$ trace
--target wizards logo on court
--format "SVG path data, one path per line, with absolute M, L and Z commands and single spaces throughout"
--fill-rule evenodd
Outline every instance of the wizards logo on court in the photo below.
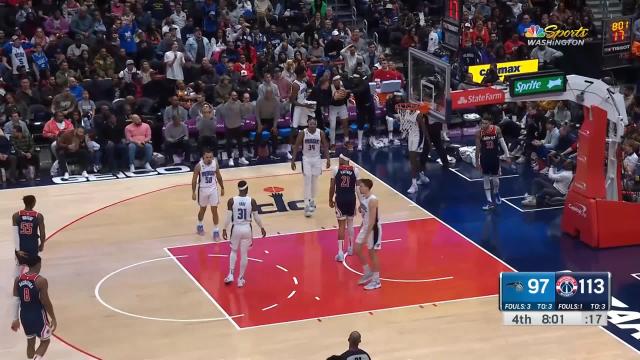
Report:
M 284 196 L 284 188 L 275 186 L 270 186 L 263 189 L 263 191 L 269 193 L 269 197 L 273 198 L 273 203 L 268 203 L 258 204 L 258 213 L 262 215 L 263 214 L 268 214 L 285 212 L 292 211 L 299 211 L 304 210 L 304 200 L 285 201 Z
M 557 280 L 556 285 L 556 291 L 560 296 L 565 297 L 571 297 L 577 293 L 578 287 L 578 282 L 571 276 L 562 276 Z

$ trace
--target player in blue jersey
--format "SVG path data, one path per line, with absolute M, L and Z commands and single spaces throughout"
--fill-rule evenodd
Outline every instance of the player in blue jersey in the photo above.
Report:
M 353 222 L 355 213 L 356 203 L 356 190 L 358 173 L 358 169 L 353 167 L 347 157 L 341 154 L 339 158 L 339 165 L 333 168 L 333 176 L 331 177 L 329 191 L 329 207 L 335 208 L 336 216 L 338 223 L 338 253 L 335 260 L 340 262 L 344 261 L 343 245 L 345 237 L 345 227 L 349 237 L 348 249 L 347 254 L 352 256 L 353 252 L 354 231 Z
M 195 166 L 192 179 L 192 200 L 197 201 L 199 206 L 199 211 L 197 217 L 197 233 L 203 235 L 205 231 L 203 221 L 207 206 L 211 206 L 212 219 L 214 224 L 213 235 L 213 242 L 220 241 L 220 235 L 218 227 L 219 219 L 217 207 L 219 203 L 219 198 L 224 195 L 224 186 L 217 161 L 212 150 L 204 150 L 201 161 Z M 220 190 L 220 196 L 218 193 L 218 187 Z
M 13 307 L 14 319 L 11 325 L 12 331 L 18 331 L 21 323 L 27 338 L 27 358 L 35 360 L 42 359 L 50 343 L 50 337 L 57 325 L 56 319 L 48 293 L 48 284 L 47 279 L 39 275 L 41 267 L 41 260 L 38 255 L 32 256 L 17 255 L 21 262 L 29 267 L 29 271 L 15 278 L 13 291 L 14 299 Z M 40 344 L 36 350 L 36 337 L 40 338 Z
M 496 205 L 501 203 L 499 192 L 500 160 L 499 147 L 501 147 L 506 158 L 509 159 L 509 152 L 506 144 L 499 127 L 491 124 L 491 116 L 485 115 L 481 121 L 480 125 L 480 129 L 476 134 L 476 166 L 483 174 L 484 191 L 488 202 L 483 208 L 483 210 L 490 210 L 494 209 Z
M 13 214 L 12 219 L 13 230 L 15 246 L 15 251 L 24 257 L 29 256 L 37 256 L 39 252 L 43 251 L 46 238 L 44 219 L 42 214 L 34 210 L 36 199 L 34 195 L 28 195 L 23 197 L 24 209 Z M 16 267 L 16 272 L 15 276 L 19 276 L 21 263 L 19 261 Z

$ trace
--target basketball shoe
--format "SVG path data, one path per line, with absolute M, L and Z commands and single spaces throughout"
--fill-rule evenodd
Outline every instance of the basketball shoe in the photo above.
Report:
M 368 283 L 372 280 L 373 276 L 373 273 L 371 272 L 368 273 L 363 275 L 358 282 L 358 285 L 364 285 Z
M 366 290 L 373 290 L 377 289 L 381 287 L 381 283 L 380 280 L 373 280 L 364 286 L 365 291 Z
M 344 254 L 341 252 L 337 254 L 335 258 L 337 262 L 343 262 L 344 260 Z
M 237 282 L 237 286 L 240 288 L 244 287 L 245 283 L 245 279 L 242 277 L 240 278 L 239 278 Z
M 229 274 L 224 280 L 224 281 L 225 284 L 229 284 L 233 282 L 234 281 L 234 277 L 233 274 Z
M 215 242 L 219 242 L 221 238 L 220 235 L 219 231 L 220 230 L 216 229 L 213 232 L 213 241 Z
M 198 225 L 197 226 L 197 230 L 196 228 L 198 235 L 204 235 L 205 232 L 204 225 L 200 224 Z

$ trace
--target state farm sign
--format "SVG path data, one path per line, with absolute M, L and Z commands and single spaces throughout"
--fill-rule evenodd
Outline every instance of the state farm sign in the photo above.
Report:
M 505 103 L 505 93 L 501 90 L 488 87 L 475 89 L 454 91 L 450 92 L 451 98 L 452 109 L 455 110 L 483 105 L 500 104 Z

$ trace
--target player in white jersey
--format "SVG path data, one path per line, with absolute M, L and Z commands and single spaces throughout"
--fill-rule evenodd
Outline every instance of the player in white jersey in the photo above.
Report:
M 219 219 L 217 208 L 221 196 L 224 196 L 224 186 L 217 161 L 214 156 L 213 151 L 207 149 L 203 151 L 203 156 L 200 162 L 195 166 L 192 179 L 192 200 L 197 201 L 199 206 L 197 229 L 197 233 L 201 235 L 205 233 L 203 221 L 207 206 L 210 206 L 214 225 L 213 234 L 213 241 L 220 241 L 220 236 L 218 227 Z M 220 196 L 218 194 L 218 187 L 220 190 Z
M 412 179 L 412 183 L 407 192 L 411 194 L 418 192 L 418 185 L 426 184 L 430 181 L 428 177 L 425 176 L 421 167 L 421 157 L 427 136 L 427 131 L 423 115 L 419 113 L 415 119 L 416 120 L 407 120 L 416 122 L 406 127 L 406 134 L 408 142 L 408 148 Z
M 308 125 L 308 117 L 314 115 L 315 109 L 315 102 L 311 102 L 307 100 L 307 91 L 308 89 L 306 81 L 306 68 L 302 65 L 298 65 L 295 69 L 296 79 L 292 82 L 291 87 L 290 102 L 293 109 L 292 111 L 291 134 L 291 143 L 293 143 L 297 136 L 299 130 L 306 128 Z
M 304 178 L 304 188 L 305 216 L 310 217 L 316 209 L 315 198 L 317 187 L 317 180 L 322 172 L 322 165 L 321 150 L 324 152 L 326 160 L 326 169 L 330 168 L 330 160 L 328 148 L 328 143 L 325 134 L 317 128 L 317 122 L 315 118 L 309 118 L 308 123 L 309 127 L 298 134 L 293 150 L 293 155 L 291 163 L 292 170 L 296 171 L 296 158 L 299 148 L 302 147 L 302 171 Z
M 381 249 L 382 234 L 381 227 L 379 220 L 379 203 L 377 197 L 371 193 L 373 182 L 369 179 L 359 179 L 358 184 L 360 195 L 361 193 L 359 210 L 363 218 L 363 221 L 356 239 L 356 247 L 355 251 L 363 266 L 363 275 L 357 284 L 361 285 L 365 285 L 364 290 L 373 290 L 381 287 L 379 263 L 377 251 Z M 369 262 L 364 253 L 363 246 L 366 243 L 369 255 Z
M 243 287 L 245 283 L 244 276 L 248 261 L 248 250 L 252 244 L 252 230 L 251 223 L 253 219 L 261 229 L 262 237 L 266 237 L 266 232 L 259 216 L 257 202 L 248 195 L 248 183 L 243 180 L 238 182 L 239 195 L 229 199 L 227 203 L 227 216 L 223 232 L 223 239 L 228 240 L 227 229 L 231 224 L 230 237 L 231 252 L 229 258 L 229 274 L 224 280 L 225 285 L 234 282 L 234 270 L 237 257 L 238 249 L 240 249 L 240 270 L 237 285 L 239 287 Z

